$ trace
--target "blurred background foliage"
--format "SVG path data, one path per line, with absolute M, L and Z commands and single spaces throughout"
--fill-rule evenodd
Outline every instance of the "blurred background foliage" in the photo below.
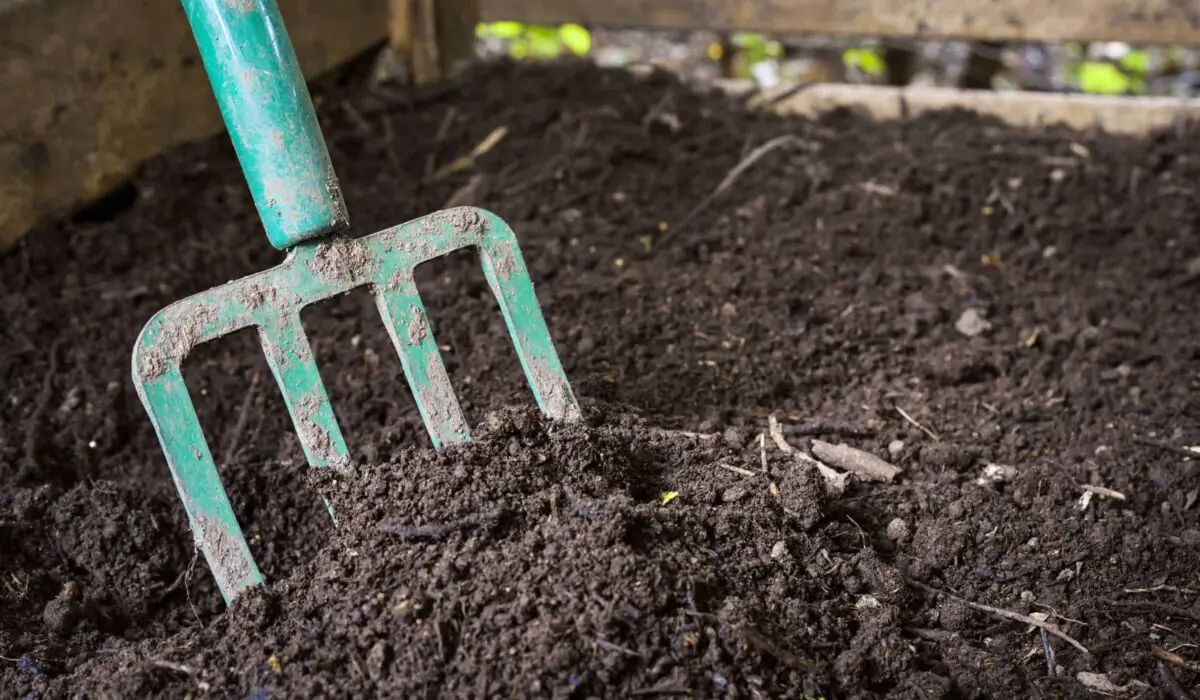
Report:
M 915 84 L 1119 95 L 1159 95 L 1192 96 L 1199 85 L 1197 51 L 1176 47 L 1138 47 L 1116 42 L 1091 44 L 1041 45 L 1003 45 L 962 42 L 894 42 L 813 37 L 777 37 L 745 32 L 591 31 L 575 23 L 558 26 L 529 25 L 513 22 L 481 23 L 476 30 L 483 54 L 506 55 L 523 60 L 551 60 L 573 56 L 590 56 L 605 66 L 650 63 L 702 77 L 750 79 L 765 87 L 818 82 L 845 82 L 900 85 Z

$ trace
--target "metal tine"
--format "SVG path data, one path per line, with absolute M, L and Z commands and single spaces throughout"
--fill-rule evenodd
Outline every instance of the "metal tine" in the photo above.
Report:
M 435 448 L 470 441 L 470 435 L 467 421 L 451 383 L 430 325 L 411 271 L 393 278 L 386 287 L 375 287 L 374 291 L 377 307 L 401 361 L 405 376 L 421 416 Z
M 165 366 L 158 381 L 140 384 L 139 389 L 148 408 L 151 421 L 159 435 L 173 478 L 180 493 L 194 537 L 194 542 L 206 558 L 221 590 L 227 600 L 237 591 L 262 583 L 263 578 L 253 558 L 218 473 L 179 365 L 171 362 Z
M 259 326 L 260 339 L 269 366 L 279 387 L 310 467 L 349 468 L 351 461 L 349 452 L 326 391 L 298 312 L 282 313 L 273 323 Z
M 478 248 L 485 276 L 501 310 L 524 372 L 541 410 L 553 420 L 572 421 L 580 419 L 582 413 L 567 378 L 542 313 L 533 285 L 514 232 L 500 219 L 493 214 L 480 210 L 477 215 L 486 217 L 488 234 L 479 236 L 473 243 Z

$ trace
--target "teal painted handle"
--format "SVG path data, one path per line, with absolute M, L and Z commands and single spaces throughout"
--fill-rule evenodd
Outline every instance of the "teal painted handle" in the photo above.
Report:
M 276 249 L 285 250 L 298 244 L 348 228 L 348 215 L 311 99 L 275 0 L 182 0 L 197 46 L 269 240 Z

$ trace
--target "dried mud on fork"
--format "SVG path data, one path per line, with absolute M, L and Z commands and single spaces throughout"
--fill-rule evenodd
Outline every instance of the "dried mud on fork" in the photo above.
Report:
M 203 559 L 197 556 L 155 437 L 129 381 L 129 352 L 142 323 L 168 302 L 279 262 L 262 236 L 230 148 L 221 138 L 191 145 L 145 166 L 129 209 L 47 227 L 0 261 L 0 687 L 6 697 L 695 697 L 954 698 L 1197 697 L 1200 632 L 1200 473 L 1186 446 L 1199 443 L 1196 205 L 1200 147 L 1188 129 L 1138 141 L 1053 131 L 1017 131 L 958 112 L 878 125 L 839 111 L 813 123 L 756 114 L 658 75 L 639 77 L 582 66 L 499 67 L 407 102 L 372 93 L 355 78 L 320 90 L 321 115 L 357 233 L 366 233 L 436 211 L 454 197 L 494 210 L 514 227 L 586 422 L 570 427 L 542 423 L 476 257 L 458 253 L 420 267 L 416 280 L 476 441 L 432 452 L 369 293 L 354 293 L 308 310 L 305 326 L 360 471 L 348 480 L 309 472 L 252 332 L 198 348 L 184 369 L 224 481 L 269 586 L 225 610 Z M 847 444 L 900 468 L 891 480 L 852 480 L 841 494 L 766 434 L 771 415 L 792 449 L 842 455 Z M 505 128 L 467 170 L 428 177 Z M 788 138 L 725 181 L 746 157 L 781 136 Z M 330 494 L 343 526 L 331 529 L 319 494 Z

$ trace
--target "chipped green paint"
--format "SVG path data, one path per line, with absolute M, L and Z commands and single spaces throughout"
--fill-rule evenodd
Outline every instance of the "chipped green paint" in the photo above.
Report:
M 549 419 L 577 421 L 582 415 L 547 328 L 513 230 L 495 214 L 481 209 L 466 207 L 441 211 L 359 239 L 346 238 L 302 244 L 292 249 L 281 265 L 181 300 L 163 309 L 146 324 L 136 344 L 131 362 L 135 385 L 156 431 L 200 546 L 227 600 L 262 581 L 223 488 L 179 368 L 193 347 L 242 329 L 255 327 L 311 467 L 351 468 L 350 457 L 300 322 L 301 308 L 364 286 L 370 288 L 402 363 L 409 384 L 433 444 L 438 447 L 470 440 L 467 422 L 448 377 L 412 276 L 418 264 L 463 248 L 477 248 L 490 289 L 496 297 L 537 404 Z M 357 260 L 354 266 L 342 267 L 327 258 L 336 249 L 338 260 Z M 318 269 L 338 274 L 317 274 Z
M 272 245 L 289 251 L 282 264 L 171 304 L 150 319 L 137 339 L 132 358 L 133 382 L 158 436 L 195 537 L 227 602 L 263 581 L 221 481 L 182 374 L 181 365 L 195 346 L 246 328 L 255 328 L 310 467 L 349 470 L 353 464 L 301 323 L 300 311 L 306 306 L 361 287 L 369 287 L 401 361 L 411 391 L 435 448 L 471 439 L 412 275 L 417 265 L 462 248 L 477 248 L 487 280 L 497 299 L 538 406 L 549 419 L 575 421 L 582 415 L 550 337 L 514 232 L 494 213 L 469 207 L 444 210 L 356 240 L 339 234 L 348 221 L 339 186 L 274 0 L 183 0 L 212 84 Z M 336 526 L 336 514 L 326 498 L 326 506 Z

